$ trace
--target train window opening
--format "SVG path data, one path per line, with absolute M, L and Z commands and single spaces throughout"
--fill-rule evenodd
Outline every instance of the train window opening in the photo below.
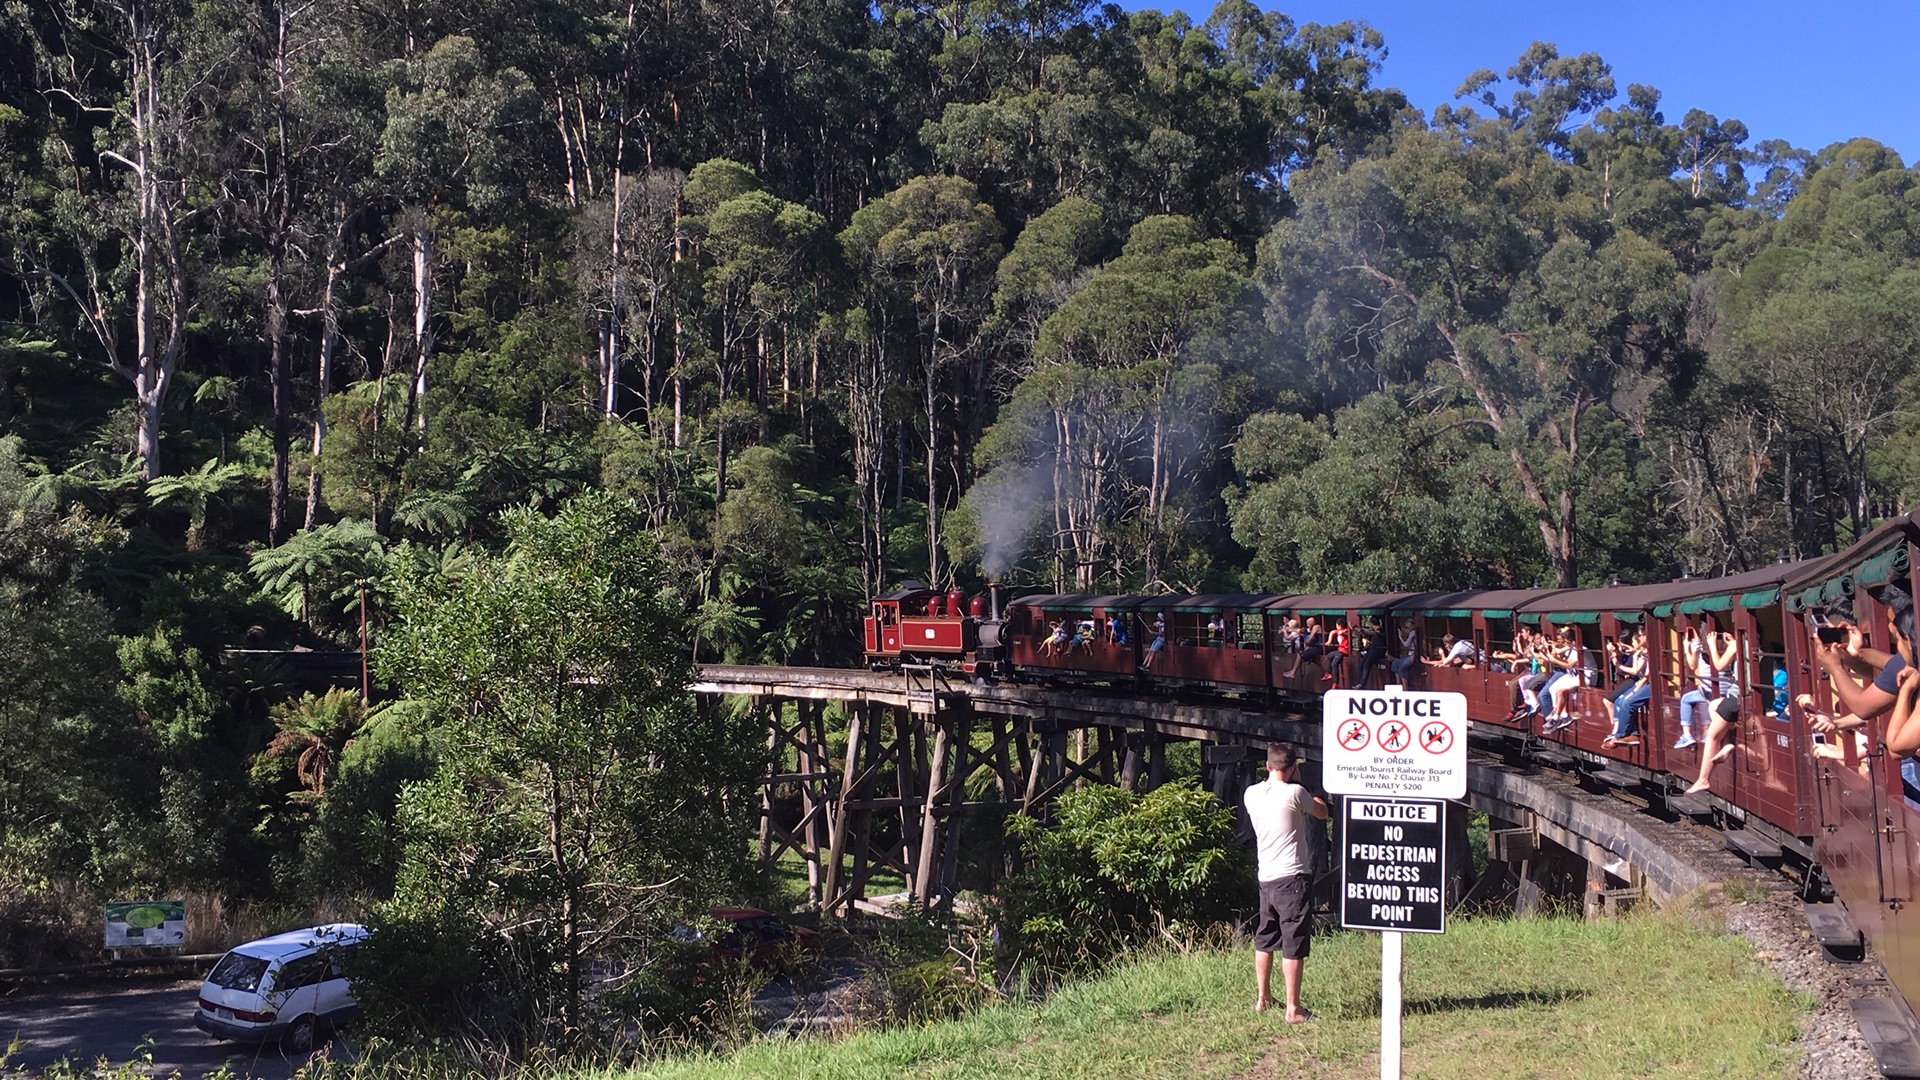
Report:
M 1576 624 L 1575 643 L 1579 651 L 1579 658 L 1581 666 L 1582 684 L 1588 687 L 1604 687 L 1606 674 L 1601 634 L 1597 624 Z
M 1488 659 L 1490 671 L 1506 673 L 1514 672 L 1519 664 L 1519 657 L 1514 645 L 1514 623 L 1510 619 L 1488 618 L 1486 636 L 1481 643 L 1482 651 Z
M 1264 646 L 1264 626 L 1263 615 L 1258 612 L 1242 612 L 1229 616 L 1234 627 L 1233 636 L 1238 648 L 1244 649 L 1261 650 Z

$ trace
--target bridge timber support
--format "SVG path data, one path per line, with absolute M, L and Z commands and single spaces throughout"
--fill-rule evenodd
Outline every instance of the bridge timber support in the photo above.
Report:
M 973 684 L 924 666 L 891 673 L 820 669 L 708 666 L 692 689 L 704 698 L 740 701 L 764 718 L 771 764 L 761 799 L 760 857 L 804 870 L 810 906 L 831 914 L 848 914 L 880 892 L 929 908 L 949 906 L 966 881 L 989 884 L 1012 868 L 999 825 L 1013 813 L 1044 817 L 1058 794 L 1092 783 L 1145 792 L 1168 781 L 1171 755 L 1187 755 L 1187 774 L 1197 763 L 1200 783 L 1238 813 L 1239 791 L 1258 779 L 1264 746 L 1281 741 L 1308 749 L 1308 782 L 1316 786 L 1320 726 L 1316 700 L 1276 704 L 1229 698 L 1186 699 L 1144 696 L 1104 687 Z M 1477 749 L 1470 763 L 1468 799 L 1448 813 L 1451 892 L 1460 902 L 1508 905 L 1522 911 L 1552 906 L 1596 916 L 1639 901 L 1657 904 L 1745 875 L 1760 889 L 1778 882 L 1734 857 L 1708 831 L 1658 817 L 1570 775 L 1535 771 Z M 1486 813 L 1490 826 L 1484 875 L 1466 856 L 1467 809 Z

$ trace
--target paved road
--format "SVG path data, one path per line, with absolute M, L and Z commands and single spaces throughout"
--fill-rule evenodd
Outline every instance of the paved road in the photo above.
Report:
M 192 1022 L 199 980 L 171 983 L 83 989 L 61 994 L 20 998 L 0 997 L 0 1050 L 16 1036 L 26 1042 L 25 1050 L 7 1063 L 7 1070 L 24 1068 L 31 1075 L 64 1057 L 86 1066 L 103 1057 L 114 1064 L 131 1061 L 141 1040 L 151 1035 L 152 1074 L 164 1076 L 178 1070 L 185 1080 L 195 1080 L 228 1064 L 235 1076 L 272 1080 L 287 1080 L 298 1065 L 274 1046 L 258 1047 L 215 1041 L 196 1029 Z

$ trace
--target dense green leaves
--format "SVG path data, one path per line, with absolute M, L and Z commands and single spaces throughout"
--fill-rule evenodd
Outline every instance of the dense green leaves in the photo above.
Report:
M 611 495 L 569 500 L 552 519 L 525 510 L 508 515 L 503 553 L 478 557 L 456 578 L 403 553 L 393 586 L 397 623 L 379 653 L 380 671 L 434 711 L 438 768 L 431 779 L 406 789 L 398 812 L 407 847 L 394 898 L 380 910 L 397 938 L 429 932 L 463 944 L 486 970 L 478 1002 L 459 971 L 440 974 L 434 986 L 384 987 L 381 1018 L 391 1026 L 438 1027 L 478 1021 L 471 1008 L 504 1025 L 502 1010 L 519 1010 L 518 1023 L 555 1024 L 555 1032 L 584 1032 L 588 965 L 598 959 L 637 959 L 646 945 L 732 883 L 749 790 L 759 763 L 751 724 L 695 705 L 678 612 L 661 592 L 658 556 L 632 505 Z
M 1114 788 L 1093 786 L 1060 795 L 1051 826 L 1023 816 L 1009 819 L 1008 831 L 1020 844 L 1025 868 L 1004 883 L 1000 897 L 1010 937 L 1005 946 L 1053 977 L 1092 967 L 1125 947 L 1164 933 L 1202 931 L 1240 907 L 1253 884 L 1251 855 L 1232 841 L 1232 813 L 1202 790 L 1175 782 L 1140 796 Z

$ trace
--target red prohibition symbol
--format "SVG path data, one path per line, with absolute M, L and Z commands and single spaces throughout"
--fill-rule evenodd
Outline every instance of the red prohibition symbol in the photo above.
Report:
M 1370 738 L 1369 726 L 1360 720 L 1349 720 L 1342 724 L 1338 733 L 1338 741 L 1343 748 L 1349 751 L 1358 751 L 1366 746 Z
M 1443 753 L 1452 745 L 1453 737 L 1450 727 L 1443 723 L 1434 722 L 1423 726 L 1420 735 L 1420 742 L 1425 751 L 1436 754 Z
M 1379 740 L 1381 748 L 1389 752 L 1397 752 L 1409 745 L 1410 733 L 1405 723 L 1395 720 L 1383 724 L 1380 729 Z

